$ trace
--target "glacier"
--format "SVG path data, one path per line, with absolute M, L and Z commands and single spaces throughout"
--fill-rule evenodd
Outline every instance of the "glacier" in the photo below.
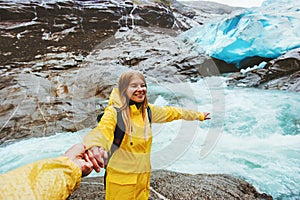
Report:
M 240 9 L 225 17 L 220 18 L 202 26 L 194 27 L 178 36 L 179 39 L 185 42 L 191 43 L 196 51 L 224 61 L 231 64 L 235 64 L 237 68 L 241 68 L 240 62 L 245 59 L 258 56 L 264 58 L 276 58 L 290 50 L 295 48 L 300 47 L 300 0 L 265 0 L 261 7 L 255 7 L 244 9 Z

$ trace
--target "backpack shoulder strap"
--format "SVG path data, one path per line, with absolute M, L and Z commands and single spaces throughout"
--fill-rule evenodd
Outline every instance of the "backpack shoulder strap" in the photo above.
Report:
M 114 133 L 114 137 L 112 145 L 110 149 L 109 156 L 109 157 L 108 161 L 113 154 L 120 146 L 124 137 L 125 133 L 125 126 L 120 109 L 116 107 L 113 107 L 116 109 L 117 113 L 117 122 Z
M 125 134 L 125 126 L 122 116 L 121 110 L 119 108 L 115 107 L 114 108 L 116 109 L 117 113 L 117 123 L 115 128 L 114 135 L 113 145 L 117 146 L 118 147 L 120 146 Z
M 116 109 L 117 113 L 117 121 L 114 133 L 114 137 L 112 145 L 110 149 L 110 151 L 108 157 L 108 162 L 106 164 L 105 169 L 107 166 L 109 161 L 113 154 L 120 146 L 125 134 L 125 125 L 123 120 L 121 110 L 117 107 L 113 107 Z M 106 187 L 106 178 L 107 174 L 105 170 L 104 179 L 104 187 Z
M 152 121 L 152 113 L 150 107 L 148 106 L 147 108 L 148 118 L 150 125 L 151 127 Z
M 105 112 L 100 112 L 102 113 L 98 114 L 96 120 L 98 124 L 100 122 L 102 117 L 103 117 L 104 113 Z

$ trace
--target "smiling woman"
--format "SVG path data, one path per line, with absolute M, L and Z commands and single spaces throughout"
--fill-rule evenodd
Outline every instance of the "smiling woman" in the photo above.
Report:
M 181 119 L 193 121 L 194 120 L 202 121 L 210 118 L 209 114 L 191 110 L 187 110 L 177 107 L 166 106 L 162 107 L 148 103 L 147 94 L 147 87 L 145 78 L 143 74 L 137 71 L 132 70 L 128 70 L 121 75 L 118 82 L 118 88 L 113 89 L 110 98 L 109 104 L 96 128 L 90 131 L 83 141 L 87 148 L 89 157 L 96 171 L 99 172 L 101 167 L 106 166 L 105 184 L 106 188 L 106 199 L 148 199 L 150 192 L 150 175 L 151 169 L 150 156 L 152 145 L 152 131 L 151 122 L 156 123 L 163 123 Z M 122 130 L 123 134 L 119 137 L 115 133 L 116 127 Z M 116 146 L 116 139 L 119 141 L 117 150 L 114 151 L 113 156 L 111 152 Z M 121 121 L 124 121 L 124 127 L 119 126 Z
M 125 75 L 121 77 L 119 83 L 119 91 L 126 92 L 127 97 L 131 100 L 138 103 L 142 103 L 144 100 L 146 96 L 147 90 L 147 88 L 144 77 L 140 74 L 123 74 Z M 131 80 L 130 81 L 128 85 L 126 84 L 127 80 Z M 131 76 L 130 78 L 126 76 Z

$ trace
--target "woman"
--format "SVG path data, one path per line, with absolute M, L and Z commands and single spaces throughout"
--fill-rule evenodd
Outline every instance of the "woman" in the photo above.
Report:
M 147 96 L 147 85 L 144 77 L 139 71 L 128 71 L 120 76 L 118 83 L 118 89 L 113 89 L 110 98 L 109 105 L 105 110 L 103 117 L 99 123 L 84 139 L 84 143 L 88 150 L 89 158 L 93 164 L 95 171 L 99 172 L 105 165 L 105 161 L 108 157 L 107 151 L 109 153 L 114 137 L 114 132 L 117 122 L 117 109 L 121 112 L 125 127 L 125 135 L 120 147 L 113 155 L 110 159 L 106 169 L 107 174 L 106 181 L 106 199 L 148 199 L 149 195 L 151 166 L 150 161 L 150 156 L 152 141 L 152 133 L 147 111 L 149 105 L 151 112 L 151 119 L 153 123 L 162 123 L 180 119 L 189 120 L 204 120 L 209 119 L 209 113 L 205 113 L 187 110 L 180 108 L 166 106 L 162 107 L 156 106 L 148 103 Z

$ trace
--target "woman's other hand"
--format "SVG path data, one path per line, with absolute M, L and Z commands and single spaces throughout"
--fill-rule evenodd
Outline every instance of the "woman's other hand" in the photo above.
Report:
M 211 119 L 209 115 L 211 113 L 206 112 L 202 113 L 204 114 L 204 120 L 206 120 Z

